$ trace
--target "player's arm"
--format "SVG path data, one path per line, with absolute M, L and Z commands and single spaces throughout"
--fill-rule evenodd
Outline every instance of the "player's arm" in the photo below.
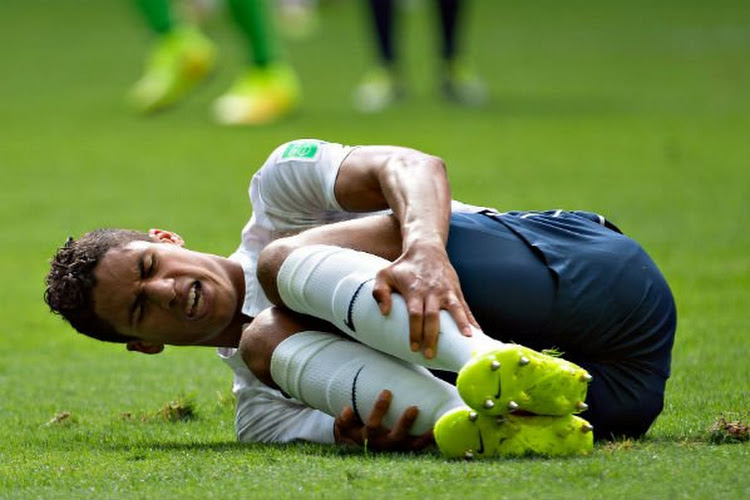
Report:
M 449 260 L 445 247 L 447 240 L 451 209 L 451 192 L 443 159 L 413 149 L 390 146 L 363 146 L 353 150 L 342 163 L 334 187 L 335 197 L 343 209 L 350 211 L 370 211 L 390 208 L 398 222 L 401 248 L 393 263 L 378 274 L 374 294 L 383 314 L 388 314 L 391 308 L 391 293 L 396 292 L 404 296 L 409 314 L 411 347 L 413 351 L 422 350 L 426 357 L 434 357 L 439 327 L 439 310 L 444 309 L 449 312 L 464 335 L 471 336 L 471 325 L 478 326 L 463 296 L 457 275 Z M 361 235 L 376 246 L 379 235 Z
M 376 276 L 374 295 L 383 314 L 389 314 L 391 307 L 391 293 L 396 292 L 403 296 L 409 315 L 409 338 L 413 351 L 421 350 L 428 358 L 434 356 L 439 328 L 439 311 L 445 309 L 451 314 L 461 332 L 471 336 L 471 325 L 477 325 L 464 299 L 456 272 L 449 261 L 445 248 L 451 212 L 451 196 L 444 163 L 441 159 L 412 149 L 392 146 L 359 146 L 342 158 L 336 154 L 324 154 L 316 161 L 273 161 L 263 168 L 263 183 L 258 183 L 260 194 L 267 207 L 267 216 L 278 218 L 280 228 L 286 224 L 292 226 L 295 220 L 283 220 L 278 214 L 296 214 L 303 218 L 311 210 L 344 210 L 348 212 L 369 212 L 390 208 L 394 215 L 395 225 L 376 226 L 367 221 L 359 225 L 354 221 L 322 226 L 273 243 L 264 249 L 258 267 L 258 275 L 268 298 L 278 306 L 282 303 L 275 285 L 275 275 L 286 257 L 295 247 L 317 243 L 346 247 L 375 254 L 393 262 Z M 289 196 L 296 190 L 314 190 L 302 196 Z

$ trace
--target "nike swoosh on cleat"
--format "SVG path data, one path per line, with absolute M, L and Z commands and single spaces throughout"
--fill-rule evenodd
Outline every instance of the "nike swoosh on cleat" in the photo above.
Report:
M 479 448 L 477 449 L 477 453 L 480 454 L 484 454 L 485 449 L 482 435 L 481 431 L 478 430 L 479 444 Z
M 501 395 L 502 391 L 502 380 L 500 376 L 498 379 L 498 390 L 496 394 L 494 396 L 495 399 L 499 399 Z
M 356 332 L 352 317 L 354 304 L 363 286 L 370 281 L 372 281 L 376 278 L 372 278 L 360 283 L 360 284 L 355 291 L 348 305 L 347 313 L 347 317 L 344 321 L 344 323 L 352 332 Z

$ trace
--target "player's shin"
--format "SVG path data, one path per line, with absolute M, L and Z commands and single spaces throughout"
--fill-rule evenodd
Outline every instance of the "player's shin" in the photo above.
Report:
M 315 316 L 327 320 L 352 337 L 373 348 L 407 361 L 411 361 L 427 367 L 457 372 L 475 354 L 503 346 L 476 329 L 472 337 L 464 337 L 446 310 L 440 312 L 440 334 L 438 338 L 436 357 L 427 360 L 420 352 L 411 351 L 409 341 L 409 317 L 403 297 L 395 293 L 392 298 L 392 308 L 389 316 L 383 316 L 372 294 L 375 277 L 378 271 L 390 263 L 386 260 L 370 254 L 333 246 L 313 245 L 294 250 L 286 259 L 280 269 L 277 278 L 278 291 L 285 305 L 298 312 Z
M 308 331 L 295 334 L 283 341 L 274 351 L 271 362 L 271 374 L 274 381 L 286 393 L 310 406 L 336 417 L 348 405 L 363 422 L 374 406 L 381 391 L 387 388 L 393 394 L 392 401 L 383 423 L 388 428 L 395 426 L 399 418 L 409 406 L 418 406 L 419 414 L 411 430 L 412 435 L 420 435 L 431 429 L 437 420 L 450 410 L 463 405 L 455 387 L 436 378 L 425 369 L 399 360 L 361 344 L 330 333 Z

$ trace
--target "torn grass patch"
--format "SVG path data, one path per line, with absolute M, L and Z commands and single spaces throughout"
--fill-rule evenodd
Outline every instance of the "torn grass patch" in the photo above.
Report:
M 710 426 L 708 432 L 708 441 L 714 444 L 728 444 L 746 442 L 750 437 L 750 427 L 739 419 L 733 420 L 722 414 L 719 419 Z
M 166 421 L 172 422 L 187 421 L 197 418 L 197 414 L 194 401 L 190 398 L 182 397 L 177 397 L 177 398 L 164 404 L 158 414 Z
M 72 416 L 71 412 L 67 411 L 63 411 L 55 414 L 49 421 L 45 423 L 45 426 L 60 425 L 68 425 L 75 422 L 75 420 Z

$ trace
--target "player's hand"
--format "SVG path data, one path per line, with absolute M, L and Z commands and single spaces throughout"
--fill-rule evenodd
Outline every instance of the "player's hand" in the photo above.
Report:
M 398 293 L 404 298 L 409 316 L 409 338 L 411 350 L 416 352 L 421 350 L 424 356 L 429 359 L 435 356 L 440 324 L 439 317 L 440 310 L 447 310 L 464 336 L 472 336 L 472 327 L 479 328 L 478 324 L 465 301 L 457 274 L 450 262 L 444 247 L 436 245 L 423 245 L 416 249 L 408 250 L 390 265 L 380 271 L 377 276 L 372 295 L 378 303 L 382 314 L 389 315 L 392 305 L 391 293 Z
M 376 451 L 419 451 L 435 443 L 431 430 L 419 436 L 411 436 L 409 432 L 417 417 L 419 411 L 415 405 L 407 408 L 393 428 L 389 429 L 383 426 L 383 420 L 390 406 L 392 398 L 392 392 L 385 390 L 380 393 L 371 412 L 364 423 L 356 415 L 351 407 L 344 408 L 334 421 L 334 435 L 337 443 L 364 446 L 369 450 Z

